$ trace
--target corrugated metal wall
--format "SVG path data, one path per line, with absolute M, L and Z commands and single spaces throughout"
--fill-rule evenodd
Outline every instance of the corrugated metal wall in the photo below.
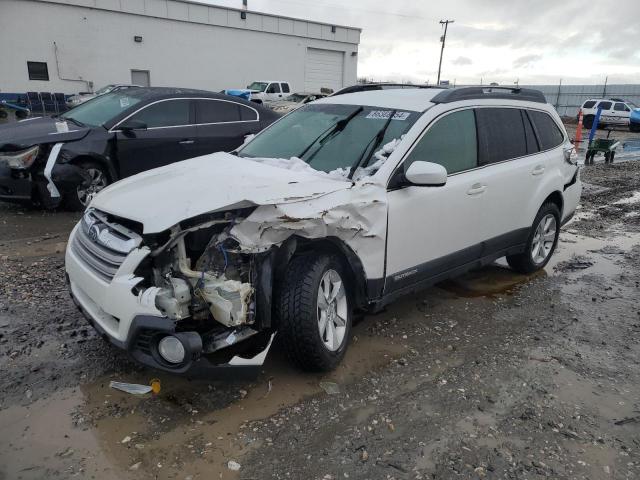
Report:
M 632 102 L 640 108 L 640 84 L 635 84 L 617 85 L 613 84 L 611 85 L 578 85 L 519 85 L 522 87 L 533 88 L 543 92 L 548 102 L 555 106 L 561 116 L 573 116 L 577 115 L 578 109 L 584 102 L 590 98 L 620 98 Z

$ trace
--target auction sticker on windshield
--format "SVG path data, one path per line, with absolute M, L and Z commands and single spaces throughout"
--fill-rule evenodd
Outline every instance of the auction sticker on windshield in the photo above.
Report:
M 366 117 L 368 119 L 388 119 L 392 111 L 386 110 L 374 110 L 369 113 Z M 410 112 L 396 112 L 393 117 L 393 120 L 400 120 L 404 121 L 410 116 Z

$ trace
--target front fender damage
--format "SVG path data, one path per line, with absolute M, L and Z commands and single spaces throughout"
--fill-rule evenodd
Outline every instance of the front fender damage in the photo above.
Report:
M 298 238 L 311 240 L 338 239 L 348 246 L 361 261 L 365 275 L 382 276 L 387 211 L 385 187 L 368 178 L 354 183 L 350 188 L 310 198 L 254 207 L 242 210 L 219 213 L 195 226 L 177 225 L 151 254 L 153 272 L 148 276 L 154 304 L 163 315 L 173 320 L 177 329 L 196 329 L 203 337 L 203 354 L 223 358 L 227 361 L 234 357 L 257 358 L 270 344 L 276 327 L 272 321 L 272 295 L 276 268 L 283 259 L 287 261 L 294 252 L 281 253 L 296 244 L 287 240 Z

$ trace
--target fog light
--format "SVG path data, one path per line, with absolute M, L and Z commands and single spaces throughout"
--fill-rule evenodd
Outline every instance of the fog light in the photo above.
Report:
M 185 350 L 183 345 L 178 338 L 171 336 L 166 336 L 159 341 L 158 350 L 162 358 L 167 361 L 174 364 L 181 363 L 185 357 Z

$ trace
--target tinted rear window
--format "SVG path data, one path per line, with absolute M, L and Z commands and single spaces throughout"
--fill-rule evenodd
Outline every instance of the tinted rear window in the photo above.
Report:
M 241 121 L 240 105 L 234 102 L 214 100 L 197 100 L 196 121 L 199 124 L 230 122 Z
M 547 150 L 556 147 L 562 143 L 564 139 L 563 133 L 551 116 L 544 112 L 532 111 L 527 111 L 533 124 L 542 150 Z
M 588 101 L 583 104 L 583 108 L 588 109 L 595 107 L 596 101 Z
M 480 165 L 490 164 L 523 156 L 527 154 L 527 141 L 525 133 L 525 129 L 520 110 L 513 108 L 478 108 L 476 114 L 478 135 L 479 161 Z

